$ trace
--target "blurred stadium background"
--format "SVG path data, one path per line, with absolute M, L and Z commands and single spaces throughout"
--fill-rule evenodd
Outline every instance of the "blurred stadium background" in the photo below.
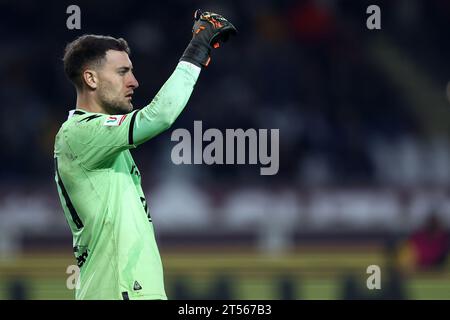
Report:
M 135 95 L 135 107 L 147 104 L 171 73 L 190 38 L 191 12 L 197 8 L 221 13 L 235 24 L 241 33 L 225 49 L 214 52 L 212 65 L 202 74 L 188 106 L 170 130 L 132 153 L 139 167 L 156 230 L 165 270 L 169 299 L 450 299 L 449 231 L 450 227 L 450 36 L 450 1 L 442 0 L 354 1 L 336 0 L 290 1 L 174 1 L 152 2 L 111 0 L 62 2 L 0 1 L 1 22 L 0 129 L 2 152 L 0 159 L 0 299 L 73 299 L 74 291 L 66 289 L 67 267 L 75 263 L 70 234 L 59 203 L 53 177 L 53 145 L 56 132 L 75 102 L 75 93 L 63 73 L 61 59 L 65 44 L 80 34 L 95 33 L 125 37 L 132 48 L 132 59 L 140 86 Z M 259 166 L 233 165 L 172 165 L 170 133 L 177 128 L 193 129 L 193 120 L 202 120 L 204 128 L 280 128 L 280 170 L 276 176 L 259 176 Z M 380 5 L 382 29 L 371 31 L 366 28 L 366 8 L 372 4 Z M 81 30 L 66 29 L 66 7 L 72 3 L 81 7 Z M 368 265 L 379 265 L 382 277 L 382 290 L 367 290 Z

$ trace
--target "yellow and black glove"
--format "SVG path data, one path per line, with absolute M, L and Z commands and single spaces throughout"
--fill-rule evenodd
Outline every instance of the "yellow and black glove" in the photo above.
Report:
M 210 53 L 213 48 L 218 48 L 220 44 L 226 42 L 230 36 L 238 34 L 236 28 L 222 16 L 218 14 L 209 12 L 203 12 L 200 10 L 195 10 L 194 17 L 193 36 L 188 46 L 179 61 L 186 61 L 194 64 L 200 67 L 207 67 L 210 61 Z

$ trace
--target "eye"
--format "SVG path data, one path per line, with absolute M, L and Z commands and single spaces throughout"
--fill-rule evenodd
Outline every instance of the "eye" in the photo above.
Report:
M 130 70 L 130 68 L 119 68 L 117 71 L 119 75 L 123 76 L 127 74 Z

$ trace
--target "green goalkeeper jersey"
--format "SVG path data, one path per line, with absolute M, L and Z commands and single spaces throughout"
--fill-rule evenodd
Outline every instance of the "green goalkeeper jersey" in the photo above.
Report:
M 154 233 L 154 228 L 145 196 L 142 189 L 140 173 L 129 150 L 150 139 L 170 127 L 187 103 L 200 72 L 200 68 L 186 62 L 180 62 L 171 76 L 148 106 L 125 115 L 112 115 L 86 112 L 80 108 L 71 112 L 67 121 L 62 125 L 55 139 L 55 178 L 64 213 L 73 235 L 73 249 L 80 272 L 78 287 L 75 295 L 77 299 L 167 299 L 164 287 L 163 268 Z

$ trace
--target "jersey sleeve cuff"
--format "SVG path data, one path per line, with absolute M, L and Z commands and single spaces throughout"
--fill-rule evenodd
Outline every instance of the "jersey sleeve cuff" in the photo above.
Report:
M 194 64 L 190 62 L 184 61 L 180 61 L 177 66 L 177 67 L 181 67 L 184 71 L 185 70 L 195 77 L 198 77 L 202 69 Z
M 139 111 L 138 109 L 136 112 L 134 112 L 132 116 L 130 121 L 129 128 L 128 141 L 129 145 L 134 145 L 134 138 L 133 140 L 134 128 L 135 120 L 136 116 Z

